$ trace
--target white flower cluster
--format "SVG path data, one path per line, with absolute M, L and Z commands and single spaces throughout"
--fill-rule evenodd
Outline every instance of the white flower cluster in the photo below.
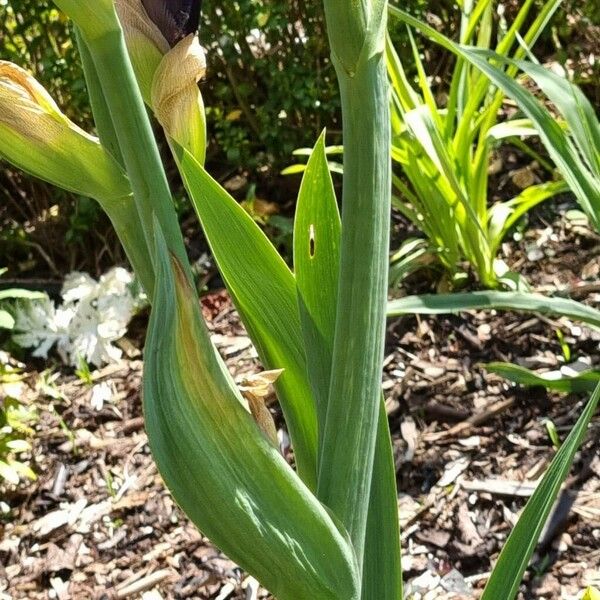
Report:
M 134 279 L 132 274 L 125 269 L 116 267 L 110 270 L 97 281 L 85 273 L 73 272 L 66 277 L 61 294 L 63 302 L 58 308 L 49 298 L 21 303 L 16 307 L 13 340 L 22 347 L 34 348 L 33 356 L 46 358 L 50 349 L 55 345 L 60 356 L 65 363 L 77 367 L 82 359 L 95 366 L 119 360 L 123 352 L 112 343 L 124 335 L 130 320 L 143 302 L 139 294 L 134 294 Z

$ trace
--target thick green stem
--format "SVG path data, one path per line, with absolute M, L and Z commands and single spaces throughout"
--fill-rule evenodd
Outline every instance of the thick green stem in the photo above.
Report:
M 139 225 L 139 217 L 133 196 L 129 196 L 118 200 L 108 202 L 98 201 L 109 218 L 122 245 L 129 261 L 148 297 L 151 302 L 155 283 L 155 277 L 150 254 L 147 247 L 143 230 Z
M 153 215 L 157 216 L 170 251 L 179 259 L 191 281 L 191 272 L 176 214 L 157 146 L 127 52 L 122 31 L 115 14 L 113 28 L 96 38 L 84 38 L 92 57 L 114 125 L 119 145 L 130 181 L 148 249 L 151 254 L 154 247 Z
M 341 261 L 331 384 L 319 467 L 318 496 L 341 520 L 349 532 L 360 566 L 362 566 L 375 445 L 377 438 L 387 290 L 390 204 L 391 198 L 390 123 L 387 76 L 383 48 L 383 29 L 372 23 L 369 31 L 380 31 L 381 40 L 366 36 L 365 44 L 356 65 L 349 70 L 346 64 L 336 63 L 342 101 L 344 141 L 344 185 L 342 211 Z M 333 54 L 335 58 L 335 37 L 330 34 Z M 336 28 L 330 18 L 329 29 Z M 335 2 L 336 11 L 341 3 Z
M 110 219 L 121 243 L 130 262 L 149 298 L 153 297 L 154 283 L 154 274 L 151 257 L 146 242 L 133 196 L 128 196 L 115 201 L 104 202 L 100 199 L 100 204 Z M 125 166 L 113 121 L 90 53 L 86 43 L 77 27 L 76 36 L 97 132 L 101 142 L 106 149 L 120 164 L 124 168 Z
M 75 28 L 76 39 L 82 63 L 83 70 L 97 133 L 102 144 L 106 149 L 119 163 L 123 167 L 125 166 L 112 118 L 110 114 L 98 75 L 90 53 L 86 43 L 78 27 Z

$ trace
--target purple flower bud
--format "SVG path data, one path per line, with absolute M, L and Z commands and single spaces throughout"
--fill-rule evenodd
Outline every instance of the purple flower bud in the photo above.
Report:
M 142 3 L 149 17 L 159 29 L 171 47 L 173 47 L 182 39 L 188 35 L 196 32 L 199 26 L 201 7 L 202 0 L 142 0 Z

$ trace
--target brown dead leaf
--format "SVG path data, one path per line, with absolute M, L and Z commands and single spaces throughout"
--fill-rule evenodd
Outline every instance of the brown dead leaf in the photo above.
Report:
M 276 447 L 278 446 L 277 431 L 273 418 L 266 404 L 266 399 L 272 392 L 272 386 L 283 371 L 283 369 L 278 369 L 244 377 L 240 383 L 239 388 L 248 403 L 252 416 L 261 430 L 266 436 Z

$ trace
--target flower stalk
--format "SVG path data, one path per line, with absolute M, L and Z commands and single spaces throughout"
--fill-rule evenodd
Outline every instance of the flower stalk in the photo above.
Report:
M 70 16 L 78 27 L 92 58 L 113 123 L 119 145 L 133 192 L 148 251 L 152 257 L 154 249 L 154 217 L 158 219 L 170 251 L 177 257 L 191 281 L 191 272 L 167 180 L 159 153 L 143 103 L 126 47 L 123 32 L 112 2 L 103 0 L 100 5 L 90 0 L 57 0 L 56 4 Z M 101 31 L 94 24 L 97 16 L 102 24 Z
M 387 290 L 390 204 L 391 198 L 390 125 L 387 78 L 384 51 L 387 1 L 375 1 L 325 0 L 329 38 L 339 83 L 342 103 L 344 146 L 344 182 L 342 208 L 341 258 L 331 380 L 318 475 L 318 496 L 342 521 L 349 533 L 360 565 L 363 561 L 366 529 L 379 415 Z

